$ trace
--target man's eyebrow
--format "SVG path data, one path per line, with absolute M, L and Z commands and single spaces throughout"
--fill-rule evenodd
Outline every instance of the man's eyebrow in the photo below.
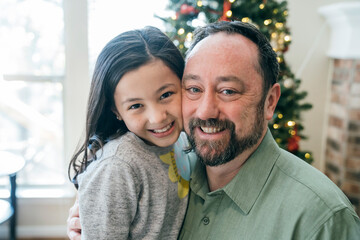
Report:
M 226 76 L 218 76 L 216 79 L 217 83 L 226 82 L 233 82 L 237 84 L 243 89 L 245 89 L 245 85 L 246 86 L 244 81 L 238 77 L 234 75 L 230 75 Z M 184 75 L 182 80 L 183 84 L 188 80 L 199 80 L 201 79 L 200 76 L 192 74 L 187 74 L 185 75 Z
M 191 74 L 187 74 L 183 76 L 182 81 L 191 80 L 198 80 L 201 78 L 197 75 Z
M 229 76 L 220 76 L 216 78 L 217 82 L 232 82 L 243 83 L 243 81 L 239 78 L 236 76 L 231 75 Z
M 218 83 L 225 82 L 232 82 L 236 84 L 239 88 L 240 91 L 244 91 L 246 89 L 246 85 L 244 81 L 240 78 L 236 76 L 232 75 L 228 75 L 230 76 L 221 76 L 216 78 L 216 80 Z

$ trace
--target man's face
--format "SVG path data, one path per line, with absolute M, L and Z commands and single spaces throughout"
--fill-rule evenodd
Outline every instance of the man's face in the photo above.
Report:
M 253 151 L 266 131 L 266 122 L 264 116 L 264 104 L 262 100 L 263 90 L 263 80 L 258 70 L 258 50 L 256 45 L 246 38 L 238 34 L 229 35 L 222 33 L 217 33 L 200 41 L 188 56 L 183 79 L 183 90 L 182 107 L 185 130 L 189 136 L 190 141 L 202 161 L 209 166 L 217 166 L 228 162 L 245 151 Z

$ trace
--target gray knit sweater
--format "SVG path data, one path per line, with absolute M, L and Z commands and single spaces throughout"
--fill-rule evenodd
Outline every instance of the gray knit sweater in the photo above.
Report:
M 84 173 L 79 176 L 79 198 L 80 216 L 82 228 L 82 239 L 88 240 L 119 239 L 177 239 L 184 217 L 187 205 L 188 196 L 181 199 L 178 195 L 178 183 L 169 180 L 169 165 L 160 160 L 159 156 L 167 153 L 172 150 L 172 146 L 165 148 L 147 145 L 133 133 L 129 132 L 124 135 L 107 143 L 97 154 L 99 158 L 90 164 Z

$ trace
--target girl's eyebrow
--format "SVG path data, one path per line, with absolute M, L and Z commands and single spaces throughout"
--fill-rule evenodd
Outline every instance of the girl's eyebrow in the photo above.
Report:
M 123 105 L 127 103 L 139 101 L 143 100 L 140 98 L 130 98 L 128 99 L 127 99 L 121 103 Z
M 156 92 L 158 94 L 162 92 L 164 90 L 172 86 L 175 86 L 175 84 L 171 83 L 167 83 L 169 84 L 166 84 L 160 87 Z

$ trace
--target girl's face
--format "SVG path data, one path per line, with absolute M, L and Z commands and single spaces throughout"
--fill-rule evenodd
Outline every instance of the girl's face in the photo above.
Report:
M 117 116 L 124 121 L 128 129 L 149 144 L 164 147 L 168 146 L 176 142 L 183 127 L 182 121 L 181 102 L 181 85 L 180 80 L 175 73 L 160 60 L 155 60 L 135 70 L 126 73 L 120 80 L 116 87 L 114 95 Z

